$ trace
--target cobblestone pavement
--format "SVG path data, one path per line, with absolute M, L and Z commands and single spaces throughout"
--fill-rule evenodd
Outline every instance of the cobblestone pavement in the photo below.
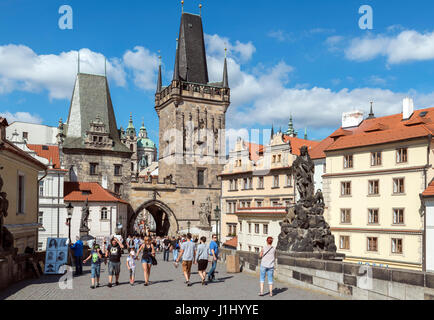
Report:
M 276 282 L 274 286 L 275 290 L 274 297 L 258 297 L 259 282 L 257 277 L 245 273 L 233 274 L 226 273 L 224 264 L 219 264 L 217 268 L 216 281 L 205 286 L 201 285 L 199 276 L 197 272 L 197 265 L 193 265 L 193 271 L 191 280 L 193 285 L 189 287 L 185 285 L 181 266 L 176 269 L 172 262 L 164 262 L 161 254 L 157 254 L 158 265 L 152 268 L 150 286 L 145 287 L 142 267 L 138 264 L 136 268 L 136 284 L 132 287 L 129 283 L 129 276 L 124 257 L 122 261 L 120 281 L 120 285 L 108 288 L 108 281 L 107 266 L 102 263 L 101 272 L 101 287 L 94 289 L 90 289 L 90 265 L 84 266 L 84 275 L 73 278 L 73 289 L 60 289 L 59 284 L 60 276 L 50 275 L 45 275 L 38 279 L 27 280 L 13 285 L 0 293 L 0 299 L 23 300 L 21 299 L 50 300 L 64 299 L 69 300 L 104 300 L 108 299 L 119 300 L 158 300 L 162 299 L 175 300 L 257 300 L 265 299 L 290 300 L 319 300 L 332 299 L 334 298 L 322 293 Z

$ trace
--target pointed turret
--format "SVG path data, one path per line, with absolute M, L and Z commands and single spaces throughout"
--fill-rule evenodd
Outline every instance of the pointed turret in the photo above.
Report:
M 224 63 L 223 78 L 223 82 L 222 87 L 225 88 L 229 88 L 228 78 L 227 65 L 227 59 L 226 54 L 227 50 L 225 47 L 225 56 Z
M 375 116 L 373 110 L 373 103 L 371 100 L 370 105 L 370 112 L 367 119 L 375 119 Z
M 132 117 L 132 113 L 130 113 L 130 118 L 128 126 L 126 130 L 127 137 L 128 136 L 136 136 L 136 131 L 134 126 Z
M 271 140 L 274 136 L 274 124 L 272 124 L 271 135 Z
M 161 92 L 162 88 L 162 79 L 161 62 L 161 55 L 159 58 L 159 69 L 158 73 L 157 88 L 156 92 L 159 93 Z
M 293 125 L 293 120 L 292 115 L 291 113 L 290 118 L 288 125 L 288 128 L 286 132 L 286 134 L 292 137 L 294 136 L 295 131 Z
M 178 81 L 180 80 L 179 73 L 179 40 L 177 39 L 176 51 L 175 58 L 175 63 L 174 68 L 173 81 Z

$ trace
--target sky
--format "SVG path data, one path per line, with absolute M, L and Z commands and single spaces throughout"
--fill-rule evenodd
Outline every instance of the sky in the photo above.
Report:
M 199 3 L 203 4 L 202 11 L 210 81 L 221 81 L 223 68 L 224 48 L 228 48 L 229 84 L 231 88 L 231 104 L 227 113 L 227 134 L 232 137 L 240 136 L 249 139 L 250 129 L 268 130 L 272 127 L 286 131 L 291 113 L 300 137 L 306 129 L 309 139 L 322 140 L 340 126 L 343 112 L 358 110 L 368 113 L 371 100 L 376 116 L 400 113 L 402 109 L 402 99 L 407 96 L 414 98 L 416 109 L 434 106 L 434 26 L 432 22 L 434 2 L 426 0 L 396 1 L 311 0 L 301 1 L 276 0 L 272 1 L 240 0 L 185 0 L 184 11 L 199 14 Z M 118 126 L 126 127 L 131 112 L 137 129 L 143 120 L 151 138 L 158 144 L 158 118 L 154 108 L 154 102 L 158 65 L 158 55 L 162 56 L 163 86 L 171 81 L 181 14 L 181 3 L 177 0 L 148 1 L 138 0 L 121 1 L 49 0 L 0 0 L 0 115 L 11 121 L 18 120 L 57 126 L 60 117 L 66 122 L 77 68 L 77 53 L 80 49 L 82 73 L 104 74 L 104 62 L 107 58 L 107 73 Z M 72 29 L 59 29 L 59 7 L 69 5 L 73 10 Z M 359 20 L 365 14 L 358 11 L 363 4 L 372 7 L 373 29 L 360 29 Z

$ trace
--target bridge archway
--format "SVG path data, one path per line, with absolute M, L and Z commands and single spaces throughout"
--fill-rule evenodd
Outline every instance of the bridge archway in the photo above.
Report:
M 169 206 L 162 202 L 158 200 L 150 200 L 145 202 L 139 207 L 135 210 L 129 221 L 129 232 L 134 232 L 134 224 L 138 216 L 142 211 L 147 210 L 151 214 L 154 219 L 156 223 L 156 232 L 157 236 L 175 235 L 179 229 L 179 225 L 175 215 L 173 211 Z

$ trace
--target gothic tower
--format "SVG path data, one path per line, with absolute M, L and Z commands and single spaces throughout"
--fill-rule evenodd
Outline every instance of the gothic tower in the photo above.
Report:
M 155 98 L 155 106 L 159 119 L 159 175 L 162 179 L 171 175 L 178 188 L 184 188 L 188 193 L 195 194 L 197 198 L 196 205 L 205 200 L 205 195 L 210 194 L 217 206 L 220 189 L 220 183 L 217 179 L 217 175 L 221 173 L 226 157 L 224 129 L 225 129 L 225 115 L 230 103 L 230 93 L 227 70 L 227 63 L 225 58 L 221 82 L 213 83 L 209 82 L 202 22 L 201 16 L 188 13 L 182 13 L 181 22 L 175 60 L 173 79 L 167 87 L 162 87 L 160 70 Z

